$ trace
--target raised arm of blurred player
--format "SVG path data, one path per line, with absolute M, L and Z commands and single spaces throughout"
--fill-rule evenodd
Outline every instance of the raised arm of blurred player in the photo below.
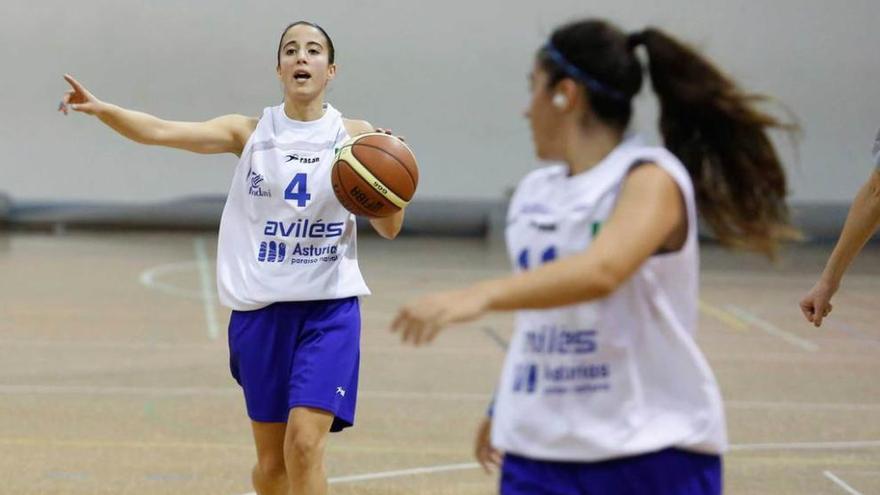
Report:
M 489 280 L 461 289 L 426 295 L 401 307 L 391 329 L 402 334 L 402 340 L 417 345 L 430 342 L 444 328 L 452 324 L 474 320 L 488 311 L 549 308 L 582 302 L 607 296 L 628 279 L 648 258 L 684 232 L 686 214 L 680 191 L 672 178 L 657 165 L 646 164 L 634 169 L 624 182 L 623 188 L 612 215 L 596 239 L 586 251 L 543 265 L 539 268 L 500 279 Z
M 100 100 L 87 90 L 84 86 L 67 73 L 64 78 L 72 88 L 65 93 L 58 109 L 66 115 L 69 109 L 95 116 L 108 126 L 127 138 L 142 144 L 166 146 L 205 154 L 228 153 L 240 155 L 248 139 L 256 126 L 258 119 L 241 115 L 227 115 L 203 122 L 184 122 L 164 120 L 146 113 L 127 109 Z
M 822 320 L 832 311 L 831 299 L 839 288 L 841 280 L 851 262 L 858 254 L 880 224 L 880 170 L 875 170 L 859 190 L 849 211 L 843 230 L 819 280 L 800 302 L 800 307 L 805 317 L 817 327 L 821 326 Z

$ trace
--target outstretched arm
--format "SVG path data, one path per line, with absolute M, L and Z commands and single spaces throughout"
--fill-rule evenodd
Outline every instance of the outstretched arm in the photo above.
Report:
M 227 115 L 203 122 L 184 122 L 163 120 L 147 113 L 127 109 L 99 100 L 80 83 L 70 75 L 64 75 L 65 79 L 72 88 L 64 94 L 59 108 L 66 116 L 68 109 L 94 116 L 123 136 L 142 144 L 158 145 L 182 149 L 199 153 L 232 153 L 240 155 L 247 140 L 256 127 L 257 119 L 239 115 Z
M 880 170 L 875 170 L 859 190 L 849 211 L 843 230 L 819 280 L 800 302 L 800 306 L 805 318 L 817 327 L 821 326 L 822 321 L 832 310 L 831 299 L 838 290 L 842 278 L 851 263 L 880 224 Z
M 686 216 L 679 188 L 671 177 L 658 166 L 648 164 L 634 169 L 627 178 L 612 215 L 596 239 L 585 252 L 552 262 L 530 271 L 503 278 L 485 281 L 462 289 L 427 295 L 402 307 L 392 325 L 392 330 L 401 332 L 403 340 L 418 344 L 430 342 L 439 331 L 450 324 L 474 320 L 486 312 L 494 310 L 537 309 L 556 307 L 592 300 L 609 295 L 628 279 L 647 259 L 667 243 L 679 231 Z

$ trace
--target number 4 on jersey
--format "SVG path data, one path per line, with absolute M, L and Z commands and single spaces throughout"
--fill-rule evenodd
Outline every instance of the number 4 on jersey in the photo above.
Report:
M 312 195 L 307 192 L 307 174 L 303 173 L 298 173 L 293 178 L 285 190 L 284 195 L 284 200 L 293 200 L 297 201 L 297 206 L 302 207 L 306 206 L 306 204 L 310 199 Z

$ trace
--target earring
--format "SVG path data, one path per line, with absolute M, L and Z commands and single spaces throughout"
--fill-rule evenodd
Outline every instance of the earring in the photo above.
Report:
M 566 107 L 568 104 L 568 100 L 566 96 L 561 93 L 556 93 L 552 100 L 553 105 L 560 109 Z

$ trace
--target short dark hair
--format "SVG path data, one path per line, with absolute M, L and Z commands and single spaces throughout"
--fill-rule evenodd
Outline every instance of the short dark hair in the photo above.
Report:
M 299 25 L 308 25 L 320 31 L 327 41 L 329 54 L 328 52 L 329 63 L 333 64 L 335 60 L 335 49 L 332 40 L 326 31 L 318 24 L 308 21 L 300 20 L 302 21 L 297 21 L 290 24 L 282 31 L 277 52 L 277 66 L 280 66 L 280 56 L 284 35 L 293 27 Z

